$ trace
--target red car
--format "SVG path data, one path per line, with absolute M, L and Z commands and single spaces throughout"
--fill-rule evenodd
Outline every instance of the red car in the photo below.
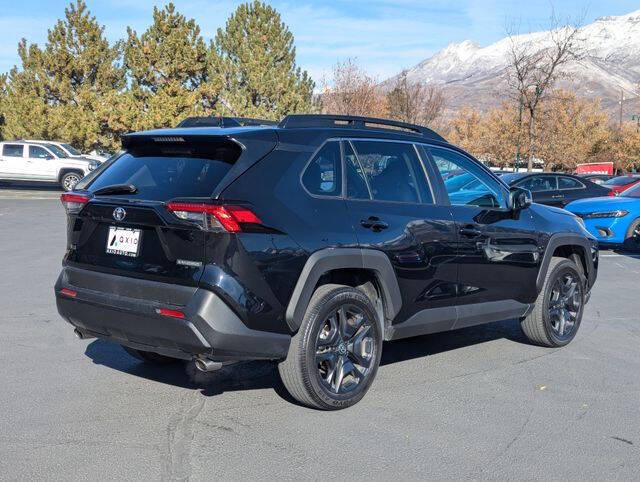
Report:
M 640 176 L 636 175 L 627 175 L 614 177 L 600 184 L 602 186 L 611 189 L 608 195 L 613 196 L 618 195 L 619 193 L 640 182 Z

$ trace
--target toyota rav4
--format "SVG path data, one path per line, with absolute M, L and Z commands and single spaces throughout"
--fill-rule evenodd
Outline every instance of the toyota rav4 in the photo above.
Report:
M 131 355 L 153 363 L 193 360 L 199 370 L 208 371 L 239 360 L 277 360 L 283 384 L 300 403 L 322 409 L 339 409 L 360 401 L 376 377 L 384 341 L 451 330 L 508 319 L 518 320 L 530 342 L 548 347 L 563 347 L 575 337 L 598 270 L 597 243 L 575 215 L 560 209 L 531 203 L 530 191 L 506 185 L 484 165 L 428 128 L 386 120 L 346 116 L 295 115 L 286 117 L 279 125 L 242 125 L 231 121 L 218 123 L 224 127 L 188 127 L 126 134 L 122 140 L 124 152 L 97 168 L 62 198 L 68 221 L 68 245 L 55 291 L 59 313 L 72 325 L 79 338 L 99 337 L 121 344 Z M 475 178 L 473 189 L 460 190 L 459 175 Z

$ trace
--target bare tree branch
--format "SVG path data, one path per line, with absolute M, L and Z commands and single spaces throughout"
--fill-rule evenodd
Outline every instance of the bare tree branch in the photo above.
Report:
M 526 111 L 528 115 L 527 135 L 528 139 L 528 170 L 532 170 L 535 153 L 535 132 L 538 110 L 541 102 L 550 95 L 556 82 L 568 74 L 562 69 L 569 63 L 580 59 L 583 55 L 583 40 L 580 36 L 580 27 L 584 18 L 584 13 L 578 22 L 572 22 L 568 19 L 562 23 L 553 10 L 549 22 L 549 30 L 543 38 L 540 34 L 520 35 L 514 30 L 508 31 L 509 44 L 508 57 L 510 67 L 508 72 L 507 81 L 520 107 L 521 114 L 518 121 L 522 122 L 522 110 Z
M 405 122 L 416 124 L 429 124 L 441 116 L 444 109 L 446 99 L 442 88 L 435 85 L 429 85 L 419 82 L 409 82 L 407 72 L 403 71 L 397 78 L 393 88 L 387 95 L 387 101 L 390 117 Z
M 385 99 L 379 91 L 376 80 L 359 67 L 352 58 L 342 63 L 338 63 L 334 68 L 331 82 L 323 82 L 322 109 L 324 113 L 383 117 L 386 113 Z

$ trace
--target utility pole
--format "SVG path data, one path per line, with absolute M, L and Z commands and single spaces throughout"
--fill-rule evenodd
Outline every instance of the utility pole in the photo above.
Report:
M 624 97 L 624 91 L 625 90 L 621 89 L 621 95 L 619 103 L 620 103 L 619 122 L 619 132 L 623 131 L 622 130 L 623 109 Z

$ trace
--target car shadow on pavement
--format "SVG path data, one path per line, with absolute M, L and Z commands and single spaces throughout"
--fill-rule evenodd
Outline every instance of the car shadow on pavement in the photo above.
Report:
M 59 192 L 63 192 L 60 186 L 56 184 L 46 183 L 22 183 L 0 182 L 0 190 L 25 191 L 38 191 Z
M 247 361 L 225 366 L 218 370 L 212 372 L 204 373 L 197 370 L 193 362 L 158 365 L 138 360 L 124 351 L 119 344 L 100 339 L 96 339 L 87 346 L 85 353 L 93 362 L 122 372 L 152 381 L 171 385 L 192 390 L 200 390 L 203 395 L 208 397 L 218 395 L 230 391 L 265 389 L 274 389 L 279 396 L 292 403 L 298 404 L 287 392 L 279 377 L 276 363 L 267 361 Z
M 200 390 L 203 395 L 209 397 L 232 391 L 253 390 L 270 388 L 286 401 L 299 405 L 289 394 L 280 379 L 276 363 L 267 361 L 247 361 L 225 366 L 218 370 L 206 373 L 198 371 L 192 362 L 171 364 L 160 366 L 138 360 L 126 353 L 120 345 L 97 338 L 87 346 L 85 353 L 94 363 L 149 380 L 192 390 Z M 507 339 L 517 343 L 528 343 L 516 319 L 479 326 L 466 328 L 450 332 L 428 335 L 384 343 L 381 362 L 382 366 L 428 356 L 464 347 L 501 339 Z
M 501 339 L 507 339 L 515 343 L 530 344 L 522 331 L 518 320 L 507 320 L 498 322 L 470 327 L 452 331 L 414 337 L 385 343 L 381 360 L 381 366 L 423 357 Z

